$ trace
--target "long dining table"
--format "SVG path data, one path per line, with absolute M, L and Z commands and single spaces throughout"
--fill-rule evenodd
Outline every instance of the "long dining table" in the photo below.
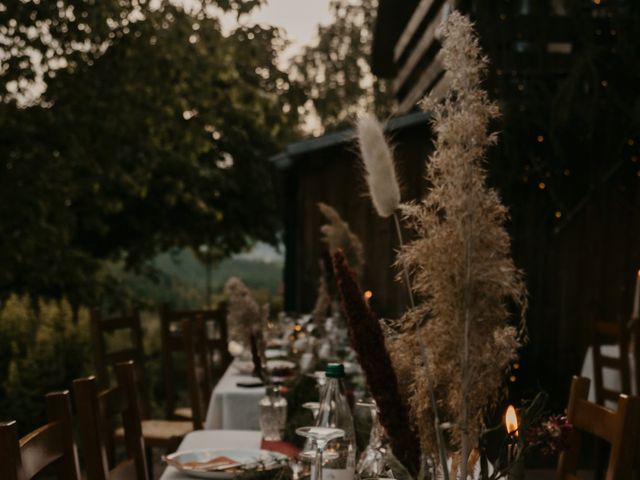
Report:
M 241 368 L 242 362 L 238 360 L 234 360 L 227 369 L 215 387 L 210 398 L 208 409 L 205 421 L 205 429 L 244 430 L 260 430 L 259 417 L 259 400 L 265 396 L 265 390 L 264 386 L 256 387 L 243 387 L 238 384 L 257 384 L 257 378 L 243 372 Z

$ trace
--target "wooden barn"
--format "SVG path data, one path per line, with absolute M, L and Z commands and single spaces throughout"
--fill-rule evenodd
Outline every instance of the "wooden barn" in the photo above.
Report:
M 380 0 L 371 65 L 374 74 L 390 80 L 397 100 L 396 117 L 389 124 L 399 160 L 399 175 L 404 182 L 403 200 L 418 198 L 426 192 L 422 176 L 432 141 L 426 114 L 416 112 L 415 103 L 426 93 L 442 94 L 448 82 L 438 55 L 437 25 L 456 7 L 471 15 L 491 63 L 486 85 L 510 122 L 488 162 L 490 183 L 498 189 L 511 213 L 510 230 L 516 264 L 525 271 L 530 295 L 527 325 L 530 342 L 523 352 L 521 366 L 512 386 L 519 396 L 543 388 L 562 400 L 572 374 L 579 373 L 585 353 L 592 340 L 594 320 L 624 325 L 630 317 L 636 274 L 640 265 L 640 188 L 638 114 L 615 106 L 615 92 L 631 96 L 639 77 L 637 67 L 621 74 L 626 61 L 621 52 L 621 42 L 629 41 L 636 10 L 629 2 L 588 2 L 511 0 L 502 2 L 437 0 Z M 334 206 L 365 242 L 367 262 L 363 287 L 373 292 L 373 306 L 382 315 L 396 315 L 406 307 L 406 299 L 391 267 L 395 245 L 391 224 L 375 216 L 366 194 L 351 132 L 341 132 L 293 144 L 274 160 L 284 177 L 286 265 L 285 270 L 286 308 L 307 312 L 313 306 L 319 273 L 318 265 L 321 248 L 318 232 L 322 221 L 315 203 L 322 201 Z M 583 72 L 585 59 L 593 59 L 594 74 Z M 572 102 L 565 111 L 558 111 L 570 95 Z M 616 89 L 609 83 L 616 74 Z
M 324 247 L 320 241 L 320 227 L 325 222 L 317 206 L 318 202 L 327 203 L 337 210 L 364 243 L 366 262 L 362 286 L 373 293 L 372 303 L 381 316 L 395 316 L 405 308 L 407 299 L 404 289 L 394 281 L 395 273 L 392 266 L 396 244 L 395 230 L 391 220 L 380 219 L 373 210 L 363 178 L 353 131 L 347 130 L 292 144 L 273 160 L 283 174 L 285 222 L 285 309 L 297 311 L 310 311 L 314 306 L 320 275 L 319 264 Z M 422 173 L 431 145 L 427 114 L 419 111 L 390 120 L 388 124 L 388 133 L 396 146 L 398 174 L 403 184 L 403 200 L 418 199 L 424 190 Z

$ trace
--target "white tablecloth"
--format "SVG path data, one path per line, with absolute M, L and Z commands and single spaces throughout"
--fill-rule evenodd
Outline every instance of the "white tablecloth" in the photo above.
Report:
M 181 452 L 184 451 L 212 448 L 260 448 L 261 444 L 261 433 L 254 431 L 222 430 L 202 430 L 192 432 L 186 435 L 180 445 L 177 451 Z M 159 480 L 187 480 L 191 479 L 172 467 L 167 467 Z
M 593 348 L 589 347 L 586 353 L 581 372 L 581 376 L 591 379 L 589 394 L 589 400 L 595 403 L 595 380 L 594 371 Z M 621 391 L 622 387 L 622 382 L 620 372 L 615 369 L 610 369 L 605 367 L 603 370 L 603 383 L 605 388 L 616 391 Z M 601 353 L 606 356 L 619 358 L 620 354 L 620 349 L 618 345 L 601 345 Z M 633 355 L 630 351 L 629 355 L 631 384 L 632 394 L 637 394 L 637 389 L 635 379 L 635 360 Z M 616 409 L 617 404 L 614 402 L 607 401 L 605 406 Z
M 210 400 L 204 428 L 207 429 L 242 430 L 260 430 L 259 419 L 259 400 L 265 396 L 265 387 L 259 387 L 245 388 L 236 386 L 238 382 L 256 382 L 258 379 L 249 375 L 241 374 L 238 370 L 234 361 L 229 367 L 214 389 Z

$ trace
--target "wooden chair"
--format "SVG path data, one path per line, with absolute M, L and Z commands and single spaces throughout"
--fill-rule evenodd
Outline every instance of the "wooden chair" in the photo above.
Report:
M 578 480 L 577 471 L 581 440 L 581 432 L 588 433 L 607 442 L 611 446 L 606 474 L 606 480 L 630 480 L 632 476 L 634 454 L 636 450 L 640 428 L 640 397 L 623 395 L 619 395 L 617 411 L 613 411 L 607 408 L 588 401 L 589 379 L 573 377 L 567 410 L 567 417 L 573 426 L 569 441 L 569 448 L 560 455 L 556 476 L 557 480 Z
M 594 382 L 596 402 L 601 405 L 605 405 L 605 402 L 617 402 L 620 393 L 631 394 L 631 377 L 629 361 L 629 332 L 624 325 L 617 322 L 601 322 L 595 321 L 593 328 L 592 346 L 594 363 Z M 604 386 L 603 375 L 603 370 L 606 368 L 618 371 L 621 378 L 621 391 L 610 390 Z M 614 344 L 619 345 L 619 356 L 615 357 L 604 355 L 601 350 L 601 346 Z
M 177 380 L 177 363 L 174 357 L 179 352 L 184 353 L 184 341 L 181 334 L 181 322 L 186 319 L 199 320 L 204 321 L 208 348 L 212 359 L 210 370 L 212 388 L 215 385 L 231 362 L 231 356 L 228 350 L 228 334 L 226 318 L 227 311 L 226 304 L 222 303 L 215 310 L 172 310 L 168 305 L 163 305 L 160 312 L 161 320 L 161 329 L 163 376 L 165 383 L 165 413 L 167 418 L 193 418 L 192 408 L 178 407 Z
M 110 379 L 116 364 L 127 361 L 134 361 L 137 369 L 137 376 L 141 398 L 142 416 L 146 419 L 150 414 L 150 401 L 145 381 L 144 366 L 143 334 L 139 312 L 135 309 L 128 315 L 117 317 L 104 318 L 98 310 L 92 310 L 91 315 L 91 333 L 96 375 L 100 387 L 107 388 L 111 385 Z M 128 337 L 129 345 L 119 349 L 109 349 L 107 335 L 117 335 L 122 332 Z
M 57 477 L 61 480 L 80 480 L 80 475 L 76 445 L 74 440 L 70 400 L 68 391 L 46 394 L 46 402 L 49 422 L 18 440 L 17 431 L 17 426 L 15 421 L 0 423 L 0 454 L 2 458 L 0 462 L 0 478 L 4 480 L 30 480 L 46 467 L 55 463 L 57 470 Z
M 213 389 L 213 377 L 211 355 L 206 338 L 206 325 L 204 319 L 200 318 L 196 320 L 184 319 L 181 323 L 181 327 L 186 361 L 187 379 L 191 408 L 194 430 L 203 429 L 204 422 L 209 400 Z
M 74 380 L 74 390 L 77 406 L 88 480 L 150 480 L 145 453 L 145 443 L 142 431 L 135 367 L 132 361 L 116 365 L 117 386 L 100 391 L 96 377 L 91 377 Z M 117 465 L 108 453 L 114 441 L 112 423 L 113 417 L 120 416 L 125 436 L 126 453 L 127 459 Z
M 191 421 L 173 421 L 151 418 L 150 400 L 144 379 L 144 357 L 142 329 L 139 313 L 135 311 L 129 315 L 105 319 L 95 310 L 91 317 L 92 342 L 94 350 L 95 364 L 99 385 L 103 388 L 109 388 L 109 370 L 120 362 L 133 361 L 136 368 L 136 376 L 138 383 L 138 390 L 141 394 L 141 408 L 142 430 L 147 446 L 170 449 L 177 445 L 182 437 L 193 429 Z M 129 336 L 131 346 L 118 350 L 109 350 L 106 335 L 123 331 Z M 120 442 L 125 440 L 125 431 L 118 427 L 115 431 L 115 440 Z

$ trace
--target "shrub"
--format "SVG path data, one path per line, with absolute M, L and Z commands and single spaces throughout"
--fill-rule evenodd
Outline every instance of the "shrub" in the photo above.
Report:
M 89 340 L 88 313 L 82 309 L 74 316 L 71 308 L 66 301 L 56 302 L 31 302 L 27 299 L 13 296 L 5 303 L 0 311 L 0 420 L 17 420 L 20 433 L 24 433 L 45 422 L 46 416 L 44 395 L 48 392 L 67 389 L 71 390 L 72 380 L 88 373 L 89 357 Z

